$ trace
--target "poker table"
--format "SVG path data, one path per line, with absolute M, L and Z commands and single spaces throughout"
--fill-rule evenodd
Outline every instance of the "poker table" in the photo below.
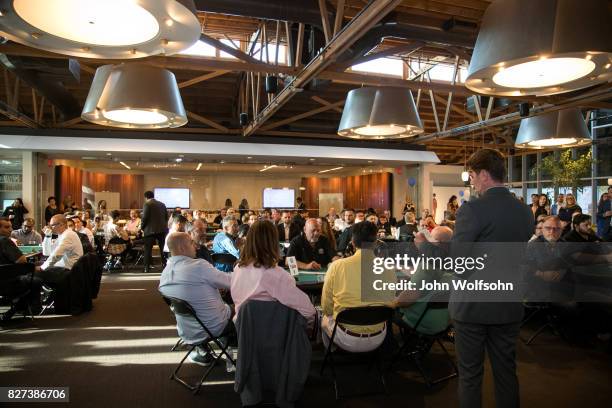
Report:
M 317 297 L 321 295 L 326 272 L 327 268 L 317 270 L 299 270 L 298 275 L 293 277 L 296 279 L 296 286 L 304 292 L 310 296 L 312 302 Z

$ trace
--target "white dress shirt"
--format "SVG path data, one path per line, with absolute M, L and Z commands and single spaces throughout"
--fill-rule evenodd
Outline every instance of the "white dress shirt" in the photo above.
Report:
M 62 267 L 70 270 L 72 267 L 83 254 L 83 248 L 79 236 L 73 231 L 67 228 L 58 238 L 51 247 L 52 251 L 50 255 L 40 268 L 44 270 L 50 267 Z M 44 240 L 51 240 L 51 236 L 46 236 Z
M 87 235 L 88 238 L 92 246 L 94 245 L 94 237 L 92 231 L 87 228 L 83 226 L 78 232 L 83 234 Z

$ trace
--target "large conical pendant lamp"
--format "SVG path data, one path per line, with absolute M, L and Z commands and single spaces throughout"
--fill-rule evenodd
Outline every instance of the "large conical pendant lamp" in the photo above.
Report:
M 0 34 L 13 41 L 32 47 L 57 53 L 80 57 L 93 58 L 125 59 L 138 58 L 159 54 L 173 54 L 188 48 L 199 40 L 201 31 L 193 0 L 0 0 Z
M 563 148 L 579 146 L 589 144 L 591 140 L 584 118 L 578 108 L 573 108 L 564 110 L 556 111 L 541 115 L 528 118 L 522 120 L 520 126 L 515 144 L 516 147 L 525 148 L 543 148 L 558 147 Z
M 410 90 L 406 88 L 382 87 L 366 87 L 352 90 L 348 94 L 338 131 L 339 135 L 357 139 L 382 139 L 403 138 L 417 135 L 424 131 L 422 123 L 420 119 Z
M 485 12 L 468 71 L 466 87 L 481 94 L 508 96 L 533 95 L 537 96 L 563 93 L 607 82 L 612 79 L 612 17 L 607 0 L 494 0 Z
M 138 63 L 100 66 L 96 71 L 81 117 L 87 121 L 102 125 L 127 128 L 138 128 L 151 129 L 169 127 L 178 127 L 187 123 L 187 118 L 174 74 L 167 70 Z

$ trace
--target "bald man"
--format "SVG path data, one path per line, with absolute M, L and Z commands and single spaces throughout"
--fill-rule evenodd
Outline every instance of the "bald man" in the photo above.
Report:
M 321 229 L 316 218 L 309 218 L 306 222 L 302 233 L 291 240 L 289 248 L 287 252 L 287 257 L 295 256 L 297 261 L 298 269 L 315 270 L 327 267 L 330 262 L 339 258 L 335 254 L 333 249 L 326 237 L 321 235 Z
M 44 228 L 45 237 L 43 241 L 43 246 L 52 249 L 47 259 L 40 267 L 41 277 L 45 283 L 55 283 L 61 281 L 69 272 L 77 261 L 83 254 L 83 247 L 80 239 L 76 232 L 68 228 L 66 217 L 62 214 L 57 214 L 52 217 L 50 221 L 49 226 Z M 52 235 L 58 235 L 58 237 L 53 244 L 52 240 Z
M 219 335 L 231 321 L 232 312 L 230 306 L 223 302 L 218 289 L 229 289 L 231 284 L 231 274 L 222 272 L 213 267 L 210 263 L 202 259 L 195 259 L 196 251 L 196 246 L 189 235 L 184 232 L 172 232 L 167 239 L 167 244 L 171 255 L 160 277 L 159 290 L 163 295 L 182 299 L 191 305 L 199 318 L 213 335 Z M 176 315 L 178 334 L 186 344 L 195 344 L 203 342 L 206 338 L 206 333 L 194 319 L 182 316 Z M 205 366 L 212 364 L 212 358 L 206 350 L 198 349 L 190 354 L 189 359 L 194 363 Z
M 417 329 L 419 333 L 428 334 L 436 334 L 447 328 L 449 323 L 449 314 L 447 308 L 441 309 L 431 309 L 421 318 L 428 302 L 434 292 L 426 289 L 422 289 L 422 285 L 437 282 L 446 282 L 450 284 L 453 275 L 442 270 L 435 270 L 420 268 L 419 267 L 411 277 L 410 281 L 414 283 L 416 290 L 407 290 L 403 292 L 396 298 L 395 303 L 402 318 L 402 320 L 412 328 L 415 328 L 416 323 L 421 319 Z M 446 252 L 445 246 L 452 240 L 453 232 L 450 228 L 443 226 L 439 226 L 434 228 L 428 236 L 419 232 L 415 238 L 415 243 L 420 250 L 423 246 L 422 243 L 427 242 L 437 247 L 442 251 Z M 436 256 L 443 254 L 436 251 Z

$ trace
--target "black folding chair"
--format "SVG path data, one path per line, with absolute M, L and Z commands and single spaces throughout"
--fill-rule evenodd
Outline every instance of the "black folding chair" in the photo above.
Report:
M 161 295 L 166 303 L 167 303 L 174 314 L 195 319 L 203 329 L 208 337 L 202 342 L 193 344 L 183 343 L 190 347 L 172 374 L 170 379 L 175 380 L 193 392 L 194 395 L 199 393 L 201 386 L 205 384 L 206 379 L 216 364 L 224 355 L 235 367 L 235 361 L 227 351 L 229 345 L 229 341 L 224 345 L 220 338 L 230 335 L 231 325 L 228 324 L 220 335 L 214 336 L 202 321 L 198 317 L 196 313 L 189 303 L 181 299 Z M 190 384 L 184 379 L 178 376 L 178 373 L 190 353 L 195 350 L 197 346 L 209 350 L 211 349 L 211 344 L 215 344 L 219 348 L 219 352 L 215 354 L 212 364 L 208 367 L 203 375 L 197 384 Z M 178 341 L 173 350 L 179 345 Z
M 32 291 L 32 283 L 35 269 L 35 265 L 30 263 L 24 263 L 22 264 L 12 264 L 0 265 L 0 299 L 7 302 L 10 307 L 2 316 L 2 320 L 7 317 L 6 321 L 13 315 L 19 303 L 25 300 L 27 304 L 24 310 L 23 317 L 31 316 L 32 321 L 34 317 L 32 312 L 30 302 L 26 300 Z
M 343 310 L 337 315 L 331 336 L 320 371 L 322 376 L 328 362 L 332 372 L 336 400 L 349 395 L 341 395 L 339 389 L 333 355 L 339 351 L 355 355 L 359 354 L 369 358 L 370 367 L 373 362 L 375 362 L 383 388 L 383 392 L 387 393 L 386 383 L 381 365 L 381 357 L 380 350 L 382 345 L 369 352 L 359 353 L 353 353 L 342 349 L 334 343 L 334 341 L 339 324 L 345 325 L 364 326 L 368 326 L 380 324 L 385 324 L 385 330 L 391 330 L 391 321 L 393 314 L 393 309 L 385 306 L 365 306 L 361 307 L 349 308 Z M 380 392 L 366 392 L 358 395 L 372 394 Z M 332 353 L 332 347 L 337 347 L 336 351 Z M 350 395 L 355 397 L 355 394 Z
M 212 256 L 213 263 L 214 265 L 219 264 L 227 265 L 233 267 L 237 260 L 238 259 L 234 256 L 228 253 L 213 253 Z
M 433 293 L 413 328 L 400 318 L 394 319 L 394 323 L 399 327 L 404 342 L 393 361 L 398 361 L 401 356 L 407 355 L 412 358 L 415 364 L 425 381 L 427 387 L 431 387 L 435 385 L 455 377 L 458 375 L 458 370 L 456 365 L 443 343 L 447 336 L 451 325 L 449 324 L 440 332 L 433 334 L 425 334 L 419 330 L 421 323 L 428 312 L 435 310 L 448 309 L 448 302 L 450 293 L 446 291 L 442 291 Z M 441 347 L 452 369 L 452 373 L 436 379 L 432 379 L 426 372 L 422 364 L 422 359 L 428 354 L 435 342 Z

